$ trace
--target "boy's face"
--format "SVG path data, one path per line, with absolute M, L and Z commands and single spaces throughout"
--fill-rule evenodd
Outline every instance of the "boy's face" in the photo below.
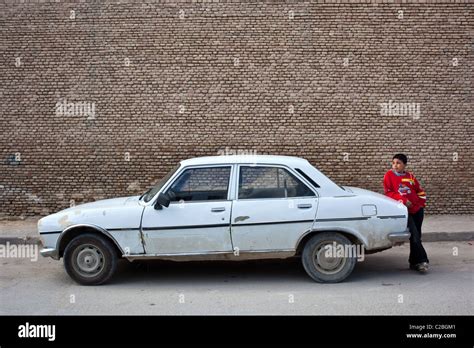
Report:
M 392 169 L 393 169 L 398 172 L 403 172 L 405 169 L 406 165 L 400 160 L 396 158 L 392 160 Z

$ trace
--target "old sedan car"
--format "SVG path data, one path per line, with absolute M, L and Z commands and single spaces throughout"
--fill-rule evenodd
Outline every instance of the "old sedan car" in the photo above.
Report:
M 318 282 L 338 282 L 344 280 L 353 271 L 356 261 L 356 254 L 328 253 L 328 246 L 339 247 L 358 246 L 368 253 L 384 250 L 409 239 L 410 235 L 407 229 L 407 208 L 402 204 L 381 194 L 358 188 L 337 185 L 304 159 L 284 156 L 219 156 L 195 158 L 182 161 L 152 188 L 140 196 L 107 199 L 75 206 L 38 220 L 38 229 L 44 244 L 41 254 L 58 260 L 63 257 L 66 271 L 78 283 L 87 285 L 104 283 L 114 274 L 119 258 L 130 260 L 161 259 L 180 261 L 201 260 L 240 260 L 300 257 L 305 270 L 312 279 Z

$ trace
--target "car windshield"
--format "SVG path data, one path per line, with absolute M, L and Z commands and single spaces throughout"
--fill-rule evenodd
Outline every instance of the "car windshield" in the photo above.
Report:
M 149 189 L 139 197 L 144 200 L 144 202 L 149 202 L 157 193 L 169 179 L 178 169 L 181 165 L 178 165 L 175 167 L 169 172 L 154 186 Z

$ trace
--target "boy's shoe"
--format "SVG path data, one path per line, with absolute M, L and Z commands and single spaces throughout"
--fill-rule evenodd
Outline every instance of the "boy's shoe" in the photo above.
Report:
M 410 269 L 416 270 L 417 271 L 421 273 L 425 273 L 427 272 L 429 268 L 429 264 L 427 262 L 423 262 L 415 265 L 410 265 Z

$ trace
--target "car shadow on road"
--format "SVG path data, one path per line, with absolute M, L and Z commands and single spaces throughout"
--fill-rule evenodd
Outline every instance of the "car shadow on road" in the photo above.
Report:
M 269 284 L 282 282 L 305 283 L 316 283 L 306 274 L 299 258 L 293 258 L 284 260 L 273 260 L 231 261 L 196 261 L 192 262 L 152 261 L 137 261 L 130 263 L 124 260 L 120 265 L 117 273 L 109 284 L 121 284 L 154 283 L 166 285 L 183 285 L 198 284 L 202 285 L 219 283 L 242 284 L 258 282 L 260 284 L 265 283 Z M 377 280 L 383 281 L 403 275 L 410 275 L 415 273 L 409 270 L 406 258 L 399 255 L 387 255 L 383 256 L 367 255 L 364 261 L 358 262 L 353 272 L 343 283 L 361 282 Z
M 231 261 L 195 261 L 191 262 L 153 261 L 142 261 L 130 263 L 125 262 L 121 265 L 117 273 L 111 283 L 127 283 L 144 282 L 149 283 L 150 281 L 162 284 L 179 284 L 184 285 L 196 283 L 203 285 L 207 283 L 238 283 L 270 282 L 279 281 L 283 278 L 294 281 L 305 281 L 307 276 L 298 259 L 285 260 Z

